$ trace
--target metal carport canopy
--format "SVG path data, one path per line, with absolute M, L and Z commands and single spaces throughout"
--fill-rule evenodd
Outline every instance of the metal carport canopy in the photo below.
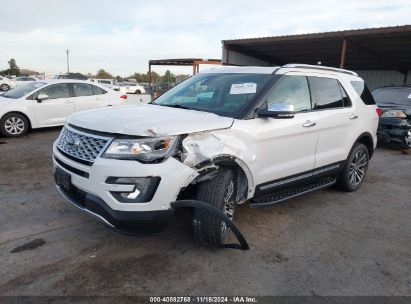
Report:
M 320 61 L 322 65 L 355 70 L 396 70 L 406 75 L 407 71 L 411 69 L 411 25 L 402 25 L 404 26 L 387 27 L 319 33 L 281 36 L 245 39 L 227 40 L 222 41 L 226 56 L 223 60 L 223 64 L 236 64 L 230 61 L 230 52 L 233 51 L 265 61 L 270 65 L 281 65 L 289 63 L 318 64 Z

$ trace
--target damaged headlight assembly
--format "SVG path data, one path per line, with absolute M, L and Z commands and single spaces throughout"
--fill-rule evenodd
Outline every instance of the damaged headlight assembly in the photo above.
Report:
M 147 163 L 159 161 L 166 159 L 174 154 L 180 140 L 180 136 L 170 136 L 168 137 L 160 137 L 133 139 L 114 139 L 103 155 L 104 158 L 108 158 L 124 160 L 135 160 Z

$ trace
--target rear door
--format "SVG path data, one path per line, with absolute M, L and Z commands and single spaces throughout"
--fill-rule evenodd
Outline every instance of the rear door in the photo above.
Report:
M 319 135 L 316 156 L 315 168 L 331 165 L 339 166 L 337 163 L 345 160 L 361 128 L 360 117 L 359 111 L 351 101 L 346 90 L 338 79 L 331 75 L 324 76 L 319 74 L 318 76 L 309 76 L 309 81 L 313 104 L 313 108 L 317 115 L 318 119 L 318 127 Z
M 70 95 L 70 84 L 66 83 L 56 84 L 50 85 L 40 90 L 33 95 L 33 106 L 38 126 L 42 127 L 47 126 L 61 125 L 64 124 L 68 116 L 74 112 L 74 106 L 73 99 Z M 36 99 L 39 94 L 46 94 L 48 97 L 48 99 L 40 101 L 36 100 Z
M 102 89 L 90 84 L 80 83 L 73 83 L 74 98 L 74 102 L 75 112 L 79 111 L 96 108 L 103 106 L 104 104 L 103 90 Z

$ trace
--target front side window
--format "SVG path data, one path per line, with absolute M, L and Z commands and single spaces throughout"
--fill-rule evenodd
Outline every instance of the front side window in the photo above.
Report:
M 87 84 L 74 84 L 74 88 L 75 96 L 77 97 L 86 96 L 90 96 L 94 94 L 92 86 Z
M 235 117 L 250 104 L 253 103 L 258 95 L 273 76 L 269 74 L 228 73 L 203 73 L 192 77 L 174 87 L 157 98 L 153 103 L 158 105 L 181 108 L 185 108 L 214 113 L 218 115 L 229 117 Z
M 310 93 L 306 76 L 294 76 L 284 75 L 279 81 L 279 82 L 269 94 L 267 100 L 267 104 L 268 108 L 275 103 L 284 103 L 288 104 L 293 105 L 296 112 L 307 111 L 311 110 L 311 104 Z
M 70 97 L 70 93 L 69 84 L 54 84 L 56 85 L 51 85 L 45 88 L 38 91 L 38 94 L 44 94 L 48 95 L 48 99 L 68 98 Z
M 344 104 L 339 82 L 335 79 L 319 77 L 309 77 L 309 82 L 312 96 L 313 100 L 313 108 L 316 110 L 342 108 Z

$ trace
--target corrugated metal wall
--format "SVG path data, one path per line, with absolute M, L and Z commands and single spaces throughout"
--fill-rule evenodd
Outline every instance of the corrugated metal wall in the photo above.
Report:
M 404 80 L 404 74 L 397 71 L 391 70 L 359 70 L 355 72 L 357 72 L 359 76 L 363 78 L 367 84 L 371 91 L 372 90 L 378 87 L 386 85 L 397 84 L 402 84 Z M 407 83 L 411 84 L 411 71 L 409 71 L 407 78 Z
M 355 72 L 357 72 L 365 81 L 370 89 L 371 90 L 381 86 L 395 84 L 402 84 L 404 80 L 404 74 L 394 70 L 359 70 Z M 229 50 L 229 64 L 245 66 L 270 66 L 269 62 L 247 55 L 235 51 Z M 227 64 L 227 51 L 223 47 L 223 62 Z M 407 78 L 407 83 L 411 84 L 411 71 L 409 71 Z
M 269 62 L 250 56 L 234 51 L 229 50 L 229 64 L 245 66 L 270 66 Z M 227 64 L 227 53 L 224 47 L 223 49 L 223 62 Z

